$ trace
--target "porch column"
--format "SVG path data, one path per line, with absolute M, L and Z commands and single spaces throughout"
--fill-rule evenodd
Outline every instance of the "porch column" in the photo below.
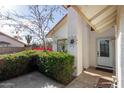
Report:
M 69 38 L 68 47 L 68 52 L 73 55 L 74 55 L 75 59 L 75 64 L 74 62 L 75 68 L 75 70 L 74 75 L 77 76 L 82 72 L 83 68 L 86 64 L 84 63 L 86 62 L 85 59 L 88 59 L 87 56 L 85 58 L 85 54 L 86 56 L 89 52 L 87 51 L 88 47 L 87 48 L 88 39 L 86 39 L 90 37 L 87 37 L 87 23 L 83 20 L 82 19 L 79 15 L 76 10 L 75 10 L 71 7 L 69 7 L 68 10 L 68 40 Z M 84 50 L 86 51 L 83 51 Z
M 123 87 L 124 89 L 124 6 L 119 6 L 118 9 L 118 19 L 117 22 L 118 20 L 117 28 L 117 32 L 118 30 L 117 35 L 117 73 L 118 87 Z

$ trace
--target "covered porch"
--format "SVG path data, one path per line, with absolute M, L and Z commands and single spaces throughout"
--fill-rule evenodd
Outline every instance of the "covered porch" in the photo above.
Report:
M 116 33 L 117 13 L 117 6 L 111 6 L 103 5 L 105 6 L 95 5 L 96 6 L 90 5 L 82 5 L 80 6 L 74 6 L 68 7 L 68 40 L 70 40 L 70 42 L 73 38 L 75 42 L 73 45 L 69 44 L 68 48 L 68 52 L 75 56 L 75 65 L 76 69 L 75 73 L 78 77 L 82 71 L 82 70 L 87 69 L 90 67 L 94 67 L 112 70 L 116 71 L 115 70 L 116 62 L 115 64 L 116 58 Z M 75 20 L 72 20 L 73 19 Z
M 100 68 L 110 70 L 114 72 L 114 75 L 112 72 L 110 76 L 109 74 L 109 79 L 113 80 L 112 79 L 112 76 L 117 74 L 117 50 L 117 24 L 118 6 L 110 5 L 94 5 L 96 6 L 88 5 L 83 5 L 79 6 L 66 6 L 68 10 L 68 39 L 71 40 L 74 38 L 75 44 L 74 42 L 73 48 L 70 44 L 68 47 L 68 52 L 73 55 L 75 56 L 75 64 L 74 64 L 76 69 L 74 75 L 78 76 L 82 78 L 84 76 L 88 77 L 90 73 L 91 78 L 94 78 L 93 81 L 98 81 L 96 77 L 101 78 L 99 77 L 105 74 L 106 76 L 106 72 L 102 71 L 102 72 L 97 69 L 91 69 L 92 67 L 95 68 Z M 85 82 L 85 80 L 81 81 L 84 82 Z M 79 80 L 74 80 L 77 81 Z M 82 72 L 83 70 L 83 74 Z M 92 72 L 93 70 L 93 74 Z
M 101 59 L 100 58 L 101 62 L 105 62 L 105 61 L 109 63 L 113 62 L 113 70 L 115 70 L 116 74 L 117 82 L 117 86 L 120 87 L 124 87 L 124 61 L 123 63 L 124 57 L 124 18 L 124 6 L 104 5 L 106 6 L 100 5 L 96 5 L 92 6 L 88 5 L 82 6 L 76 6 L 68 7 L 69 14 L 68 17 L 69 19 L 68 23 L 72 23 L 69 26 L 69 34 L 68 32 L 69 37 L 74 36 L 72 37 L 76 37 L 75 51 L 68 51 L 72 54 L 74 54 L 75 58 L 75 63 L 76 69 L 75 73 L 77 76 L 80 75 L 83 69 L 87 69 L 88 67 L 93 66 L 89 63 L 93 63 L 92 62 L 89 55 L 90 54 L 92 53 L 89 47 L 90 46 L 88 42 L 90 37 L 88 32 L 91 31 L 89 32 L 104 33 L 111 32 L 109 28 L 113 28 L 114 34 L 114 36 L 110 38 L 112 39 L 110 40 L 114 40 L 114 45 L 111 46 L 114 46 L 112 50 L 113 53 L 110 54 L 114 54 L 111 59 L 112 60 L 106 61 L 106 59 Z M 99 58 L 96 57 L 97 61 L 95 66 L 98 66 L 98 62 Z M 94 55 L 100 54 L 97 52 L 96 51 Z M 111 33 L 110 33 L 107 35 L 111 35 Z M 95 48 L 99 49 L 99 47 L 97 47 Z M 68 50 L 72 50 L 72 48 L 71 48 Z M 93 56 L 94 57 L 95 59 L 95 56 Z M 108 67 L 107 65 L 106 67 Z
M 113 78 L 112 77 L 113 73 L 112 72 L 102 71 L 104 70 L 99 70 L 95 68 L 88 68 L 88 69 L 84 71 L 75 79 L 69 84 L 65 87 L 70 88 L 97 88 L 95 87 L 100 88 L 108 88 L 113 87 Z

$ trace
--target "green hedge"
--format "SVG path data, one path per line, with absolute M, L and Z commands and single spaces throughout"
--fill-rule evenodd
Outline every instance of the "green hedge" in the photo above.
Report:
M 26 73 L 30 70 L 31 70 L 29 66 L 29 56 L 25 54 L 27 53 L 25 52 L 21 52 L 19 53 L 6 55 L 0 56 L 1 60 L 0 61 L 0 80 L 3 80 L 11 78 L 22 74 Z
M 34 68 L 48 76 L 64 84 L 70 83 L 69 82 L 73 79 L 72 78 L 73 69 L 74 57 L 66 53 L 60 52 L 51 52 L 45 51 L 47 52 L 35 51 L 31 50 L 29 51 L 24 51 L 19 53 L 8 55 L 6 55 L 0 56 L 0 80 L 2 80 L 17 76 L 21 74 L 27 73 L 28 72 L 32 70 L 34 70 Z
M 37 65 L 39 69 L 39 71 L 45 74 L 50 77 L 51 77 L 56 80 L 62 83 L 66 84 L 70 82 L 72 80 L 73 66 L 74 59 L 73 56 L 72 56 L 68 54 L 64 53 L 60 52 L 62 53 L 56 52 L 44 52 L 39 55 L 39 60 L 37 60 Z

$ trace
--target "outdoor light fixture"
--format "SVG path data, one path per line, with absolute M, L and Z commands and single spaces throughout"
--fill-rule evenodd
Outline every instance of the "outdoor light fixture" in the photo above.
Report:
M 69 37 L 69 41 L 70 45 L 74 45 L 75 42 L 76 44 L 77 39 L 76 41 L 76 37 L 77 36 L 73 35 Z
M 73 39 L 71 39 L 70 42 L 70 44 L 74 44 L 75 40 Z

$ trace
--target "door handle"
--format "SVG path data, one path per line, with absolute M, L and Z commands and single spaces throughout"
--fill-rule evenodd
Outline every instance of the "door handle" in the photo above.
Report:
M 97 56 L 99 56 L 99 51 L 97 51 Z

